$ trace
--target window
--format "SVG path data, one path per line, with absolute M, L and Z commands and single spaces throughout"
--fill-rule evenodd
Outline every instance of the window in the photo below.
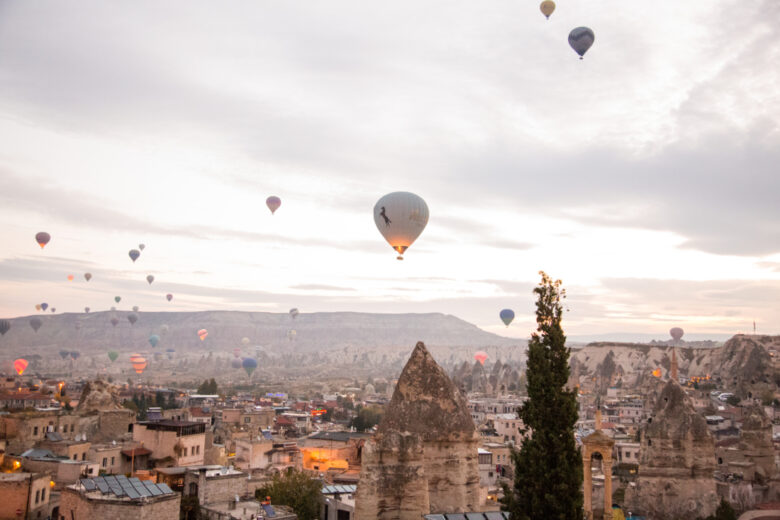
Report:
M 186 447 L 184 447 L 182 453 L 183 451 L 183 456 L 185 457 L 187 456 L 188 448 Z
M 111 457 L 111 465 L 113 466 L 115 463 L 115 458 L 113 457 Z
M 73 457 L 72 458 L 74 461 L 77 460 L 78 454 L 73 454 Z
M 40 494 L 40 490 L 37 490 L 35 496 L 35 504 L 38 504 L 39 502 Z
M 244 419 L 244 423 L 249 424 L 251 421 L 251 417 L 245 417 Z
M 107 459 L 105 456 L 102 460 L 102 463 L 101 465 L 104 469 L 107 465 Z
M 33 429 L 33 436 L 37 436 L 38 434 L 38 428 L 36 425 Z
M 44 487 L 41 491 L 41 501 L 44 501 L 46 496 L 46 490 Z
M 86 452 L 83 452 L 81 458 L 82 461 L 85 461 L 86 457 Z
M 74 429 L 75 425 L 73 424 L 71 424 L 70 428 L 70 432 L 73 433 L 74 431 Z

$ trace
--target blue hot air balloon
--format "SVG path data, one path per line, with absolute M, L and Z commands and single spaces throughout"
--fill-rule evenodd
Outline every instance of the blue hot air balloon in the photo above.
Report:
M 160 341 L 160 337 L 156 334 L 154 334 L 149 337 L 148 341 L 152 347 L 156 347 Z
M 513 320 L 515 316 L 515 312 L 510 309 L 504 309 L 500 311 L 500 318 L 504 324 L 508 327 Z
M 243 367 L 249 376 L 251 377 L 252 373 L 257 367 L 257 361 L 253 358 L 248 357 L 243 359 L 242 364 Z
M 570 32 L 568 39 L 570 45 L 580 57 L 582 60 L 584 55 L 589 49 L 595 41 L 595 36 L 592 30 L 587 27 L 577 27 Z

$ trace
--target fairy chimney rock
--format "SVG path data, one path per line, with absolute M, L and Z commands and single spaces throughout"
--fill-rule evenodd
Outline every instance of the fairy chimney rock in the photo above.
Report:
M 418 342 L 398 381 L 390 403 L 375 436 L 366 444 L 363 453 L 361 473 L 356 498 L 356 520 L 418 520 L 422 515 L 432 513 L 473 511 L 479 507 L 478 437 L 465 398 L 427 350 L 422 342 Z

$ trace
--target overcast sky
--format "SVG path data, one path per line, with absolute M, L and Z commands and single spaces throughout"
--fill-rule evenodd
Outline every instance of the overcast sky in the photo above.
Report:
M 370 2 L 364 1 L 79 1 L 0 0 L 0 217 L 4 233 L 0 250 L 0 316 L 28 315 L 44 300 L 62 312 L 110 308 L 115 294 L 124 296 L 120 308 L 138 305 L 145 311 L 225 309 L 285 312 L 294 305 L 302 311 L 437 312 L 453 314 L 493 332 L 524 338 L 533 327 L 532 288 L 541 269 L 564 281 L 569 297 L 565 328 L 569 334 L 648 333 L 664 338 L 672 325 L 700 334 L 748 332 L 755 318 L 760 332 L 780 332 L 780 42 L 777 38 L 780 1 L 562 1 L 548 22 L 534 2 L 465 0 Z M 377 199 L 390 191 L 412 191 L 427 200 L 430 223 L 401 263 L 376 230 L 371 211 Z M 581 62 L 567 44 L 568 31 L 583 24 L 594 29 L 596 42 Z M 508 306 L 519 316 L 508 330 L 500 323 L 497 312 Z M 264 205 L 268 195 L 279 195 L 283 204 L 273 217 Z M 42 252 L 32 237 L 43 229 L 53 236 Z M 148 247 L 134 265 L 126 253 L 141 242 Z M 88 284 L 80 276 L 88 270 L 95 276 Z

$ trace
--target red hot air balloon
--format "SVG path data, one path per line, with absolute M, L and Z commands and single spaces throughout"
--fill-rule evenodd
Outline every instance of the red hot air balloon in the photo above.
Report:
M 73 281 L 74 279 L 74 275 L 70 274 L 66 276 L 68 281 Z
M 169 293 L 169 294 L 166 295 L 166 298 L 169 303 L 173 298 L 173 295 Z
M 21 358 L 14 360 L 14 368 L 20 377 L 21 376 L 22 376 L 24 372 L 28 365 L 28 361 L 22 358 Z
M 138 354 L 133 354 L 130 359 L 131 364 L 136 373 L 139 374 L 143 373 L 143 372 L 147 366 L 147 360 L 143 357 Z
M 40 232 L 35 235 L 35 239 L 38 244 L 41 248 L 42 249 L 48 244 L 51 238 L 50 234 L 45 232 Z
M 279 197 L 275 196 L 271 196 L 267 198 L 266 203 L 267 206 L 272 213 L 272 215 L 274 214 L 277 209 L 281 206 L 281 201 Z
M 479 351 L 474 354 L 474 359 L 480 362 L 483 366 L 485 362 L 488 357 L 487 353 L 483 351 Z
M 208 331 L 205 329 L 200 329 L 197 333 L 201 341 L 204 341 L 208 335 Z

